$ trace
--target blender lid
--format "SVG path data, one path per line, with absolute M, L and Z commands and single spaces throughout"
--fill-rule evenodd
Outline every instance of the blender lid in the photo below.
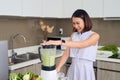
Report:
M 42 45 L 42 46 L 44 49 L 55 48 L 55 45 Z

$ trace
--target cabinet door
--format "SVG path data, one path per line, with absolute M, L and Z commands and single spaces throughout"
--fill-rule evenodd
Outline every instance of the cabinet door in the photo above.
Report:
M 106 69 L 115 71 L 119 71 L 120 73 L 120 63 L 114 62 L 101 61 L 97 61 L 97 67 L 102 69 Z
M 103 69 L 99 69 L 98 71 L 97 80 L 120 80 L 120 72 L 116 71 L 105 70 Z
M 41 16 L 42 12 L 41 14 L 42 8 L 42 4 L 41 6 L 42 2 L 41 4 L 42 0 L 22 0 L 22 15 L 24 16 L 37 17 L 41 17 L 42 15 Z
M 120 17 L 120 0 L 104 0 L 104 17 Z
M 36 72 L 36 74 L 40 75 L 41 73 L 41 63 L 37 63 L 39 64 L 35 64 Z
M 63 0 L 63 17 L 67 18 L 71 18 L 72 15 L 75 10 L 82 8 L 82 0 Z
M 21 3 L 22 5 L 21 0 L 0 0 L 0 15 L 14 16 L 21 16 L 22 12 L 22 8 Z
M 62 8 L 63 10 L 62 6 L 63 8 L 62 4 L 63 6 L 62 0 L 42 0 L 42 17 L 50 17 L 61 18 L 62 16 Z
M 21 73 L 25 74 L 27 72 L 31 72 L 36 73 L 36 67 L 33 63 L 33 65 L 28 66 L 14 70 L 13 70 L 9 72 L 16 73 Z
M 120 63 L 115 62 L 101 61 L 97 61 L 97 80 L 120 80 L 120 66 L 119 68 L 120 64 Z
M 94 18 L 95 17 L 103 17 L 103 0 L 83 0 L 83 4 L 82 5 L 83 9 L 87 11 L 89 15 L 89 16 Z

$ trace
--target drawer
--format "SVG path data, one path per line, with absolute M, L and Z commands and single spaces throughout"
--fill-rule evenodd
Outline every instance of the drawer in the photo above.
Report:
M 111 62 L 105 61 L 97 61 L 97 67 L 103 69 L 113 70 L 116 71 L 120 71 L 120 63 Z

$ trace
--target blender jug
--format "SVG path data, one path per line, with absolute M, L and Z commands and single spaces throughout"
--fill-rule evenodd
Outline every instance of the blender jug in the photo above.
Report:
M 44 45 L 46 46 L 42 46 L 38 48 L 40 59 L 42 63 L 41 68 L 41 75 L 40 76 L 45 80 L 57 80 L 57 74 L 55 69 L 56 69 L 55 61 L 56 47 L 53 45 Z
M 55 69 L 55 61 L 56 47 L 53 45 L 46 45 L 39 47 L 39 53 L 40 59 L 42 62 L 42 68 L 47 70 L 48 69 Z

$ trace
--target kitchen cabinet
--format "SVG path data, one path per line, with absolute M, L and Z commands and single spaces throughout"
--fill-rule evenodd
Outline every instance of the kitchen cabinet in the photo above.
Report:
M 0 0 L 0 15 L 7 16 L 21 16 L 22 14 L 22 1 L 20 0 Z
M 81 2 L 83 2 L 82 4 L 82 8 L 87 11 L 90 17 L 94 18 L 99 17 L 103 17 L 103 0 L 84 0 Z
M 29 71 L 34 73 L 40 75 L 41 65 L 40 63 L 36 64 L 35 64 L 24 67 L 18 69 L 12 70 L 10 70 L 10 73 L 21 73 L 25 74 L 26 72 L 30 72 Z
M 42 15 L 42 4 L 41 6 L 42 2 L 41 1 L 43 0 L 11 0 L 13 1 L 9 0 L 1 0 L 0 3 L 0 15 L 9 16 L 14 16 L 29 17 L 41 17 Z
M 83 9 L 87 11 L 90 16 L 90 17 L 94 18 L 98 18 L 115 17 L 120 17 L 120 9 L 119 9 L 120 7 L 119 2 L 120 4 L 120 0 L 74 0 L 76 1 L 72 0 L 11 0 L 13 1 L 7 0 L 0 0 L 0 15 L 3 16 L 13 16 L 30 17 L 38 17 L 55 18 L 71 18 L 71 17 L 73 13 L 76 9 Z
M 10 73 L 23 73 L 23 74 L 29 71 L 34 73 L 40 75 L 41 69 L 41 63 L 36 63 L 38 64 L 34 64 L 24 67 L 13 70 L 10 70 Z M 65 65 L 61 68 L 61 72 L 64 72 L 66 75 L 67 69 Z M 57 66 L 59 62 L 61 57 L 57 57 L 55 61 L 56 65 Z
M 33 17 L 41 17 L 42 13 L 42 0 L 22 0 L 22 16 Z
M 62 0 L 22 0 L 22 14 L 23 16 L 32 17 L 48 17 L 57 18 L 61 18 L 62 16 Z
M 112 71 L 101 69 L 97 71 L 99 72 L 98 79 L 96 80 L 120 80 L 120 72 L 114 71 Z
M 63 13 L 62 9 L 63 10 L 62 6 L 63 6 L 62 0 L 42 0 L 42 17 L 48 17 L 57 18 L 61 18 L 63 14 L 62 11 Z
M 103 9 L 104 15 L 104 17 L 120 17 L 120 0 L 104 0 L 104 9 L 103 7 L 104 11 Z
M 103 1 L 101 0 L 74 0 L 76 1 L 72 0 L 64 0 L 63 3 L 63 9 L 64 17 L 71 18 L 71 17 L 73 13 L 76 9 L 83 9 L 87 11 L 90 16 L 90 17 L 94 18 L 95 17 L 103 17 Z
M 75 10 L 78 9 L 82 8 L 82 0 L 63 0 L 63 17 L 66 18 L 71 18 L 72 15 Z
M 97 71 L 97 80 L 120 80 L 120 63 L 113 62 L 103 61 L 97 61 L 97 68 L 98 66 Z
M 35 73 L 39 75 L 41 74 L 41 63 L 37 63 L 39 64 L 35 64 Z
M 17 69 L 11 71 L 9 72 L 16 73 L 23 73 L 24 74 L 29 71 L 35 73 L 36 73 L 35 67 L 34 63 L 33 65 L 31 65 Z

